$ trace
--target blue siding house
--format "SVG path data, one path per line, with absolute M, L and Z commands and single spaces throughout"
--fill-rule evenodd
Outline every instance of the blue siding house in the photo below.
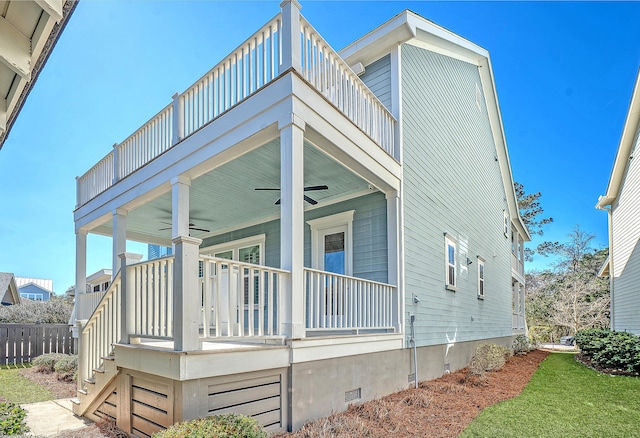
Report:
M 296 0 L 284 0 L 277 15 L 164 108 L 77 179 L 76 234 L 76 291 L 85 291 L 88 233 L 113 236 L 113 282 L 78 323 L 80 351 L 79 389 L 74 411 L 89 418 L 110 417 L 126 432 L 145 437 L 177 421 L 232 411 L 251 415 L 272 431 L 296 430 L 310 420 L 467 366 L 475 347 L 484 341 L 510 346 L 515 336 L 525 333 L 523 243 L 530 239 L 518 208 L 488 51 L 407 10 L 338 52 L 306 21 Z M 126 251 L 127 239 L 172 248 L 172 254 L 146 261 Z M 94 298 L 78 293 L 76 306 Z

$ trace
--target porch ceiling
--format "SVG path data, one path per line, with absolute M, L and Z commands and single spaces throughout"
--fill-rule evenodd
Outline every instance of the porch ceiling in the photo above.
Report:
M 280 197 L 279 191 L 254 191 L 258 187 L 278 188 L 280 184 L 280 140 L 274 140 L 245 154 L 239 158 L 210 171 L 192 181 L 190 193 L 190 221 L 196 227 L 211 231 L 207 232 L 192 230 L 190 235 L 201 239 L 227 231 L 278 218 L 280 214 L 279 206 L 274 204 Z M 327 185 L 329 190 L 307 192 L 308 196 L 319 202 L 315 207 L 305 202 L 305 209 L 317 208 L 370 191 L 369 183 L 312 145 L 305 142 L 304 155 L 304 186 Z M 127 223 L 127 236 L 129 240 L 171 246 L 171 192 L 169 191 L 128 212 Z M 99 234 L 112 235 L 112 222 L 108 221 L 90 231 Z

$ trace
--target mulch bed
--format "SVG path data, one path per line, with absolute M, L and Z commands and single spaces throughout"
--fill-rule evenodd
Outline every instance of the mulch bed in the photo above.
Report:
M 539 350 L 534 350 L 528 354 L 515 356 L 509 359 L 502 369 L 479 376 L 471 375 L 466 368 L 434 380 L 421 382 L 418 389 L 409 389 L 375 400 L 358 405 L 351 406 L 347 411 L 310 423 L 296 433 L 282 434 L 282 437 L 308 438 L 333 436 L 338 437 L 353 437 L 366 435 L 372 437 L 414 437 L 418 436 L 441 437 L 457 437 L 480 412 L 484 408 L 519 395 L 539 365 L 550 352 Z
M 640 373 L 636 372 L 630 372 L 623 369 L 619 369 L 605 368 L 593 361 L 592 361 L 590 357 L 582 353 L 578 353 L 576 356 L 576 360 L 586 366 L 598 372 L 605 374 L 626 376 L 635 377 L 640 377 Z
M 19 371 L 20 375 L 44 387 L 50 391 L 54 397 L 54 399 L 68 398 L 72 398 L 76 396 L 77 384 L 73 382 L 58 380 L 55 373 L 38 372 L 33 366 L 32 368 L 26 368 Z

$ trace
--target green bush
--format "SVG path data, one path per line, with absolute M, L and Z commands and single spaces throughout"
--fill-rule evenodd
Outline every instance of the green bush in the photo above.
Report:
M 252 418 L 238 414 L 227 414 L 197 419 L 175 424 L 166 430 L 153 434 L 153 438 L 206 438 L 210 437 L 225 438 L 266 438 L 267 434 L 259 423 Z
M 32 360 L 32 366 L 39 372 L 46 372 L 51 373 L 55 371 L 55 367 L 56 363 L 68 355 L 57 353 L 48 353 L 37 357 Z
M 19 405 L 9 402 L 2 402 L 0 405 L 0 436 L 9 435 L 19 435 L 27 433 L 29 429 L 24 422 L 27 413 Z
M 590 356 L 601 350 L 612 332 L 610 330 L 602 329 L 590 329 L 586 330 L 579 330 L 574 336 L 575 343 L 585 355 Z
M 469 366 L 469 370 L 472 374 L 481 375 L 488 371 L 496 370 L 501 368 L 505 365 L 506 361 L 512 354 L 511 349 L 504 346 L 490 343 L 485 343 L 478 346 L 475 350 Z
M 512 344 L 512 350 L 513 354 L 526 354 L 531 350 L 531 346 L 529 340 L 526 336 L 521 334 L 516 336 Z
M 74 381 L 76 377 L 78 366 L 78 359 L 77 355 L 64 355 L 54 366 L 54 370 L 56 373 L 59 380 L 70 381 Z
M 575 336 L 576 343 L 583 353 L 600 366 L 611 369 L 620 369 L 629 372 L 640 372 L 640 337 L 626 332 L 616 332 L 608 330 L 594 329 L 579 331 Z

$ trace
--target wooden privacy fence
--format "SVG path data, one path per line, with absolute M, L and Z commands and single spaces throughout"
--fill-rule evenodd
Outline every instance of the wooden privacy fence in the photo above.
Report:
M 72 335 L 71 326 L 66 324 L 0 324 L 0 365 L 30 362 L 34 358 L 40 355 L 48 353 L 74 354 L 74 344 Z

